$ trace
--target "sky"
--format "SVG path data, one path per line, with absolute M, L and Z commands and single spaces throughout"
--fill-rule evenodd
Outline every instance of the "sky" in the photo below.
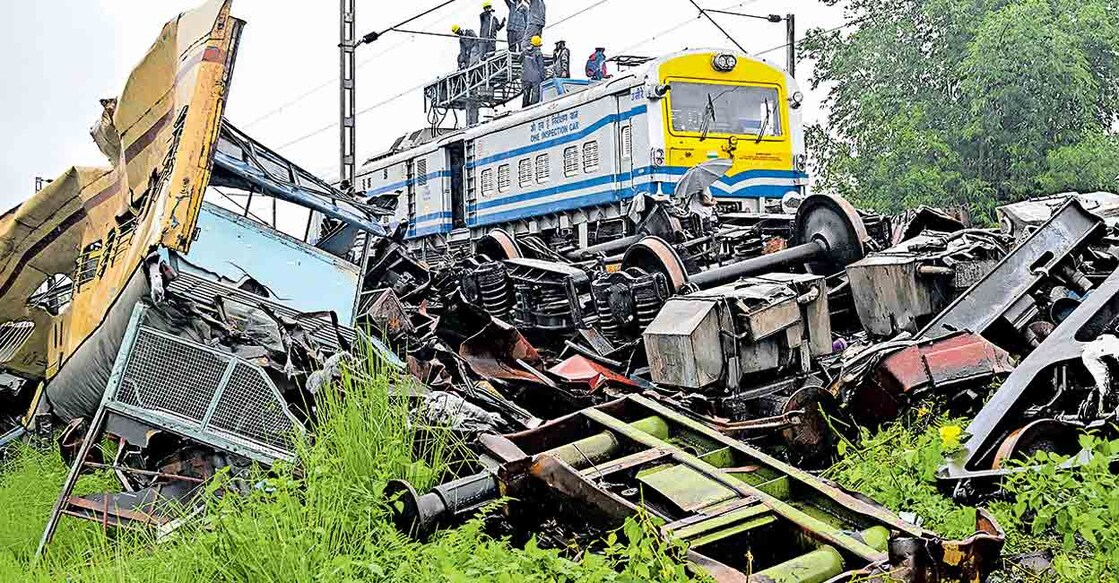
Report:
M 0 10 L 0 50 L 5 87 L 0 93 L 0 132 L 7 146 L 0 160 L 0 208 L 10 208 L 33 194 L 35 176 L 53 178 L 74 165 L 101 166 L 107 164 L 87 133 L 102 111 L 98 99 L 118 96 L 130 72 L 155 39 L 164 23 L 203 0 L 42 0 L 19 2 L 8 0 Z M 233 14 L 246 21 L 225 117 L 233 124 L 310 171 L 330 180 L 338 175 L 338 3 L 320 0 L 234 0 Z M 583 63 L 596 46 L 606 46 L 609 54 L 661 55 L 687 48 L 717 48 L 734 46 L 686 0 L 552 0 L 547 3 L 550 26 L 545 31 L 545 50 L 550 51 L 555 40 L 565 39 L 572 51 L 572 73 L 581 74 Z M 426 126 L 421 86 L 453 70 L 458 49 L 456 39 L 390 33 L 357 51 L 358 156 L 362 161 L 388 148 L 401 135 Z M 843 10 L 816 0 L 695 0 L 706 9 L 726 9 L 754 14 L 795 13 L 800 36 L 808 28 L 830 28 L 843 24 Z M 382 30 L 437 4 L 440 0 L 357 0 L 358 33 Z M 761 53 L 785 43 L 785 24 L 725 15 L 712 15 L 749 53 Z M 412 29 L 446 33 L 454 23 L 476 30 L 482 0 L 456 0 L 453 4 L 407 26 Z M 824 94 L 807 89 L 812 63 L 801 62 L 797 72 L 805 96 L 805 123 L 822 120 Z M 784 48 L 761 55 L 783 66 Z M 497 13 L 505 17 L 503 2 L 496 0 Z

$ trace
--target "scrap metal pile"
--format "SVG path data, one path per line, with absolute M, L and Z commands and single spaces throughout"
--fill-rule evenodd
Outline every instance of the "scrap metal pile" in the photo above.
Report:
M 1073 456 L 1085 428 L 1108 430 L 1119 409 L 1114 373 L 1119 362 L 1119 248 L 1109 218 L 1119 206 L 1119 196 L 1101 193 L 1024 202 L 999 209 L 1002 229 L 976 229 L 941 211 L 922 209 L 891 219 L 857 211 L 844 200 L 820 195 L 807 196 L 792 215 L 719 218 L 684 197 L 644 201 L 633 236 L 583 249 L 544 244 L 541 238 L 496 232 L 431 269 L 409 260 L 403 242 L 387 243 L 382 254 L 396 258 L 366 275 L 384 281 L 423 282 L 419 287 L 395 286 L 405 299 L 390 316 L 373 319 L 392 330 L 415 375 L 502 417 L 477 442 L 477 471 L 421 495 L 403 482 L 393 488 L 405 501 L 398 526 L 421 537 L 504 496 L 550 511 L 550 518 L 609 528 L 640 506 L 662 520 L 663 535 L 690 542 L 694 563 L 723 580 L 744 579 L 743 549 L 751 549 L 753 580 L 822 580 L 848 573 L 911 573 L 902 580 L 979 580 L 995 565 L 1002 538 L 996 523 L 982 515 L 977 538 L 963 543 L 944 541 L 801 470 L 823 469 L 835 460 L 836 430 L 886 423 L 929 398 L 953 414 L 974 417 L 963 452 L 940 472 L 946 491 L 973 503 L 998 490 L 998 477 L 1042 449 Z M 526 525 L 522 512 L 510 511 L 507 519 L 524 532 L 540 532 L 540 512 Z M 475 400 L 480 386 L 519 405 L 516 409 Z
M 391 485 L 400 529 L 421 537 L 508 496 L 506 531 L 586 548 L 641 508 L 657 519 L 664 537 L 688 542 L 690 566 L 724 581 L 827 581 L 831 580 L 980 581 L 996 566 L 1005 537 L 992 518 L 980 511 L 974 537 L 948 541 L 810 473 L 834 461 L 837 432 L 881 425 L 928 398 L 972 421 L 963 450 L 939 472 L 946 491 L 973 502 L 998 491 L 999 479 L 1040 450 L 1074 456 L 1085 428 L 1111 432 L 1119 410 L 1119 247 L 1116 235 L 1119 195 L 1096 193 L 1022 202 L 999 209 L 1000 229 L 977 229 L 946 212 L 921 208 L 894 219 L 858 211 L 842 199 L 821 195 L 787 201 L 787 214 L 719 214 L 707 189 L 730 165 L 711 160 L 682 178 L 673 196 L 633 197 L 627 217 L 587 247 L 561 228 L 515 236 L 499 229 L 476 241 L 463 238 L 435 263 L 412 254 L 405 224 L 386 231 L 387 204 L 327 184 L 231 126 L 222 116 L 241 27 L 225 0 L 212 1 L 170 23 L 92 132 L 110 164 L 104 169 L 72 169 L 0 220 L 0 398 L 1 444 L 62 425 L 61 449 L 71 468 L 39 546 L 43 553 L 64 515 L 167 533 L 182 521 L 182 508 L 200 513 L 202 484 L 227 468 L 232 491 L 256 468 L 296 458 L 292 437 L 315 428 L 316 399 L 362 342 L 392 371 L 396 396 L 409 399 L 426 422 L 454 428 L 473 444 L 476 458 L 455 466 L 467 470 L 426 494 L 401 481 Z M 116 472 L 122 491 L 84 497 L 71 495 L 80 474 L 98 469 Z M 281 221 L 304 216 L 297 229 L 281 229 Z

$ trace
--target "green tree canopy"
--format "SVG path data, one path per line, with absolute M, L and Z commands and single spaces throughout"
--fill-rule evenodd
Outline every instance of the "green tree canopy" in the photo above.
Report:
M 845 4 L 852 26 L 837 31 L 811 31 L 803 46 L 807 57 L 817 61 L 811 88 L 827 90 L 828 124 L 807 128 L 807 139 L 820 189 L 836 192 L 863 204 L 890 212 L 919 204 L 966 205 L 979 212 L 989 211 L 994 204 L 1068 190 L 1119 190 L 1119 4 L 1113 0 L 847 0 Z

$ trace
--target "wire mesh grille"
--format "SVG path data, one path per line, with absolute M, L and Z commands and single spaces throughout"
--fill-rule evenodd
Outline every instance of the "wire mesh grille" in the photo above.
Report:
M 184 339 L 168 337 L 145 328 L 140 328 L 130 354 L 126 368 L 113 398 L 118 402 L 144 410 L 142 415 L 154 423 L 167 423 L 159 420 L 173 416 L 175 421 L 171 426 L 185 431 L 188 437 L 207 441 L 207 436 L 227 440 L 233 436 L 241 444 L 258 444 L 256 448 L 266 453 L 268 448 L 291 452 L 297 422 L 290 414 L 277 389 L 259 368 L 228 355 L 218 353 Z M 234 368 L 226 381 L 225 373 L 232 362 Z
M 5 363 L 15 358 L 18 352 L 34 332 L 35 324 L 30 321 L 11 321 L 0 325 L 0 363 Z
M 227 360 L 198 347 L 155 334 L 142 329 L 137 338 L 116 397 L 119 401 L 149 410 L 167 412 L 183 418 L 200 427 L 220 382 L 227 364 Z
M 235 434 L 282 449 L 292 448 L 291 437 L 296 428 L 283 410 L 284 406 L 277 401 L 266 379 L 260 371 L 242 363 L 238 363 L 233 372 L 210 421 L 211 427 Z

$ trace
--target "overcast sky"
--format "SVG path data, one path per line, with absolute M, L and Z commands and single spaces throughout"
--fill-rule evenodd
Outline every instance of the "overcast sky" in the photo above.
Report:
M 73 165 L 106 165 L 87 132 L 100 113 L 99 98 L 118 96 L 130 71 L 157 36 L 163 23 L 202 0 L 8 0 L 0 10 L 0 50 L 5 86 L 0 94 L 0 131 L 6 146 L 0 165 L 0 207 L 7 209 L 32 195 L 35 176 L 51 178 Z M 306 168 L 329 179 L 337 176 L 338 134 L 335 124 L 338 117 L 338 4 L 333 0 L 234 0 L 233 13 L 246 21 L 226 116 L 236 125 Z M 732 46 L 714 26 L 701 19 L 688 0 L 553 0 L 547 3 L 550 24 L 594 7 L 545 31 L 545 49 L 550 51 L 554 40 L 565 39 L 572 50 L 572 68 L 577 77 L 594 46 L 606 46 L 609 52 L 655 56 L 686 48 Z M 358 153 L 363 160 L 388 147 L 399 135 L 425 126 L 422 95 L 416 88 L 454 68 L 457 40 L 391 34 L 359 49 L 358 90 L 358 122 Z M 764 14 L 794 12 L 800 29 L 839 26 L 843 12 L 815 0 L 698 0 L 702 7 Z M 436 0 L 357 0 L 359 34 L 387 27 L 440 2 Z M 715 17 L 752 54 L 784 44 L 785 25 L 729 16 Z M 476 31 L 481 0 L 461 0 L 408 26 L 414 29 L 445 32 L 456 22 Z M 820 118 L 820 95 L 814 95 L 805 88 L 807 122 Z M 763 55 L 783 65 L 783 48 Z M 812 71 L 806 62 L 797 73 L 805 81 Z M 506 15 L 502 0 L 496 0 L 499 15 Z

